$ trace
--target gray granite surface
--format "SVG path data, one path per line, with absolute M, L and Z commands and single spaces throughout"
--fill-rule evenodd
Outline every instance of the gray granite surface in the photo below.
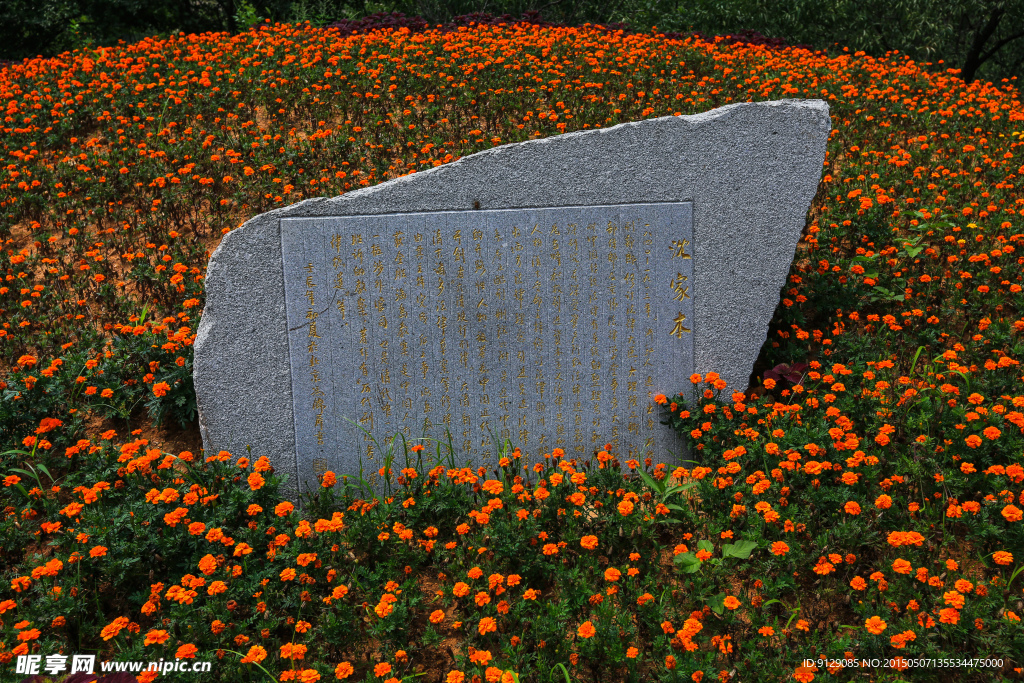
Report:
M 688 390 L 690 372 L 718 372 L 732 388 L 745 388 L 776 305 L 820 178 L 831 121 L 824 101 L 789 101 L 729 105 L 700 115 L 654 119 L 493 148 L 436 168 L 328 199 L 314 199 L 257 216 L 226 236 L 208 263 L 205 306 L 196 341 L 194 375 L 205 450 L 269 456 L 277 471 L 290 475 L 287 494 L 293 498 L 327 468 L 339 475 L 363 473 L 373 481 L 388 439 L 400 428 L 408 438 L 452 436 L 458 464 L 494 464 L 492 438 L 509 440 L 534 458 L 560 445 L 572 457 L 612 442 L 623 457 L 651 448 L 656 461 L 670 461 L 681 452 L 679 441 L 659 423 L 650 396 Z

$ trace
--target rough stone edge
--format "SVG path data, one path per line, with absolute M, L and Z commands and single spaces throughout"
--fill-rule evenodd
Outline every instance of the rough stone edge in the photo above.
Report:
M 650 141 L 674 132 L 683 143 L 715 142 L 700 158 L 717 162 L 694 172 L 689 196 L 677 196 L 673 200 L 697 199 L 697 191 L 735 175 L 712 153 L 729 149 L 729 140 L 715 137 L 715 126 L 749 114 L 751 127 L 727 129 L 719 133 L 755 134 L 766 123 L 788 124 L 817 133 L 816 139 L 799 141 L 784 135 L 789 143 L 803 142 L 808 164 L 790 175 L 817 168 L 816 173 L 786 184 L 786 172 L 773 179 L 793 196 L 773 236 L 763 229 L 759 235 L 779 241 L 788 266 L 806 220 L 806 213 L 818 185 L 831 123 L 827 103 L 820 101 L 784 100 L 759 103 L 737 103 L 692 116 L 665 117 L 501 146 L 467 156 L 453 162 L 333 198 L 315 198 L 256 216 L 226 236 L 211 257 L 207 270 L 207 300 L 195 343 L 195 381 L 204 449 L 208 451 L 227 450 L 240 457 L 251 443 L 253 457 L 268 455 L 277 470 L 290 474 L 284 494 L 296 500 L 300 483 L 295 455 L 279 223 L 281 218 L 379 214 L 406 211 L 473 209 L 471 187 L 481 183 L 473 168 L 488 165 L 492 173 L 479 195 L 496 194 L 500 186 L 517 183 L 514 169 L 499 162 L 538 156 L 556 160 L 581 141 L 599 148 L 602 140 L 627 147 L 631 142 L 645 150 L 636 135 L 651 131 Z M 755 274 L 744 283 L 757 289 L 763 301 L 748 311 L 757 338 L 739 342 L 744 349 L 713 350 L 694 338 L 696 372 L 718 371 L 734 387 L 746 381 L 735 369 L 751 366 L 762 344 L 789 267 L 760 269 L 756 258 L 747 264 Z M 744 315 L 721 305 L 722 294 L 741 294 L 738 284 L 721 291 L 696 269 L 713 261 L 716 254 L 699 251 L 722 247 L 697 235 L 706 206 L 695 206 L 695 297 L 695 329 L 700 336 L 702 319 L 709 325 L 724 311 L 739 319 Z M 660 187 L 648 187 L 648 194 L 631 196 L 632 201 L 663 201 L 673 178 L 660 178 Z M 527 208 L 551 204 L 493 201 L 479 208 Z M 453 193 L 423 197 L 423 190 L 443 182 Z M 618 201 L 578 201 L 582 204 L 623 203 L 630 191 L 620 189 Z M 216 396 L 241 396 L 234 404 L 216 403 Z M 259 321 L 278 321 L 272 330 Z M 454 204 L 451 197 L 460 195 L 467 201 Z M 773 150 L 785 157 L 786 144 Z M 586 194 L 565 189 L 564 195 Z M 631 170 L 627 161 L 619 169 Z M 683 135 L 675 127 L 688 129 Z M 549 186 L 541 194 L 552 194 Z

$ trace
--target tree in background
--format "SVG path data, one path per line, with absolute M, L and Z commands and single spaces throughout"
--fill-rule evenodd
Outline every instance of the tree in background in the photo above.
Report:
M 3 0 L 0 4 L 0 58 L 12 59 L 56 54 L 65 50 L 92 45 L 111 45 L 120 40 L 136 40 L 147 36 L 174 32 L 199 33 L 209 31 L 236 31 L 247 26 L 241 24 L 237 0 L 69 0 Z M 286 18 L 292 4 L 291 0 L 260 0 L 268 17 Z
M 996 81 L 1021 74 L 1024 63 L 1024 0 L 782 0 L 664 0 L 665 6 L 651 9 L 649 15 L 662 14 L 663 20 L 656 22 L 660 30 L 692 30 L 708 35 L 728 34 L 745 29 L 784 39 L 791 44 L 808 44 L 820 49 L 849 47 L 878 57 L 889 51 L 899 51 L 920 62 L 945 62 L 944 67 L 961 69 L 960 77 L 969 82 L 977 78 Z
M 353 20 L 380 12 L 399 12 L 409 17 L 422 17 L 428 25 L 447 24 L 454 18 L 477 12 L 518 17 L 530 11 L 549 21 L 568 25 L 627 22 L 634 30 L 645 31 L 656 25 L 659 31 L 713 35 L 733 35 L 747 31 L 832 51 L 844 47 L 878 56 L 890 51 L 905 53 L 916 61 L 960 69 L 963 80 L 998 80 L 1020 75 L 1024 66 L 1024 0 L 751 0 L 163 0 L 5 0 L 0 5 L 0 57 L 8 59 L 56 53 L 66 49 L 177 31 L 192 32 L 241 30 L 261 19 L 280 21 L 307 21 L 320 26 L 344 19 Z

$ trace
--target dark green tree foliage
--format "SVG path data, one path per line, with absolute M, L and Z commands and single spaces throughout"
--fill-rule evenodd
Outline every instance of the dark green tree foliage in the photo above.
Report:
M 119 40 L 136 40 L 146 36 L 175 32 L 198 33 L 210 31 L 235 31 L 239 30 L 239 6 L 235 0 L 74 0 L 4 0 L 0 5 L 0 57 L 8 59 L 52 55 L 65 50 L 91 45 L 113 45 Z M 266 16 L 286 17 L 291 4 L 288 0 L 260 0 Z
M 102 45 L 170 32 L 238 31 L 263 18 L 275 21 L 307 21 L 316 26 L 395 11 L 431 25 L 448 24 L 459 17 L 481 12 L 516 19 L 525 15 L 565 25 L 627 23 L 635 30 L 645 31 L 656 25 L 659 31 L 711 35 L 734 35 L 747 30 L 828 51 L 845 48 L 878 56 L 897 50 L 920 62 L 929 62 L 942 69 L 958 68 L 966 82 L 979 78 L 994 81 L 1019 75 L 1024 67 L 1024 0 L 676 0 L 338 0 L 34 0 L 6 0 L 0 4 L 0 58 L 13 59 L 50 54 L 87 45 Z
M 655 22 L 661 30 L 692 30 L 708 35 L 723 35 L 746 29 L 785 39 L 792 44 L 805 43 L 820 49 L 849 48 L 877 56 L 897 50 L 920 62 L 945 62 L 942 67 L 962 69 L 961 77 L 969 82 L 977 78 L 994 81 L 1022 74 L 1024 63 L 1024 0 L 810 0 L 665 0 L 656 10 L 665 18 Z

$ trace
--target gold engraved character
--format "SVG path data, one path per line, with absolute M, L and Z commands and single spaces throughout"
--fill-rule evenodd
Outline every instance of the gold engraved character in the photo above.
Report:
M 688 292 L 689 287 L 683 284 L 689 279 L 680 273 L 677 273 L 677 275 L 671 282 L 671 287 L 675 293 L 674 300 L 681 301 L 685 298 L 687 299 L 691 298 Z
M 689 245 L 690 241 L 685 239 L 681 240 L 673 240 L 671 243 L 674 257 L 686 259 L 690 259 L 693 257 L 685 252 L 685 248 Z
M 669 334 L 678 338 L 681 339 L 684 332 L 688 333 L 692 332 L 692 330 L 683 326 L 683 323 L 686 319 L 685 315 L 679 312 L 676 318 L 673 320 L 674 326 L 672 330 Z

